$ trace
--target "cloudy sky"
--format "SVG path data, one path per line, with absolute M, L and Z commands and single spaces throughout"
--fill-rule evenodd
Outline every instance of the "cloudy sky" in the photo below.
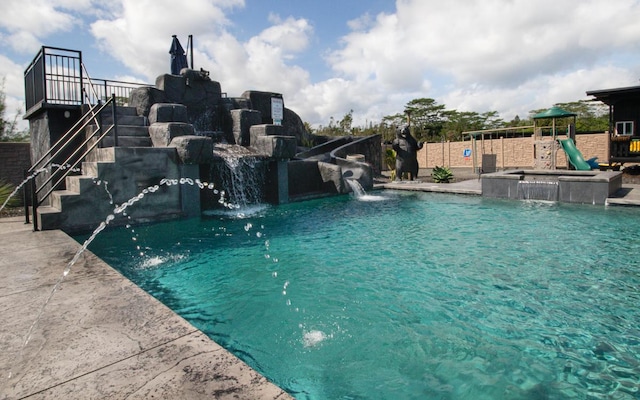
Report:
M 4 0 L 0 20 L 0 77 L 4 77 L 8 112 L 24 106 L 23 72 L 42 45 L 80 50 L 91 77 L 152 83 L 157 76 L 169 72 L 169 47 L 174 33 L 186 48 L 188 34 L 194 35 L 194 68 L 205 68 L 231 98 L 251 89 L 283 93 L 285 105 L 314 126 L 327 125 L 331 117 L 339 120 L 352 109 L 355 126 L 380 121 L 382 116 L 402 112 L 407 101 L 426 96 L 459 111 L 497 111 L 507 121 L 518 115 L 524 118 L 530 110 L 549 107 L 556 103 L 585 99 L 587 90 L 640 85 L 640 0 L 224 0 Z

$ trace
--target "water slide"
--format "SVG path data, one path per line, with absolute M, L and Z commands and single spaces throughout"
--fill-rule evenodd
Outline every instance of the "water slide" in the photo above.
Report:
M 559 141 L 563 148 L 570 162 L 575 168 L 577 170 L 591 170 L 591 165 L 585 161 L 581 153 L 576 147 L 572 139 L 564 139 Z

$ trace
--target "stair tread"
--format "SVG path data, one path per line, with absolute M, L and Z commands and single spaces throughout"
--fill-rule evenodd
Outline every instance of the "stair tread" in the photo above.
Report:
M 81 194 L 79 193 L 74 191 L 68 190 L 56 190 L 52 192 L 52 195 L 65 196 L 77 196 Z
M 39 206 L 37 209 L 37 213 L 42 214 L 50 214 L 59 213 L 62 211 L 52 206 Z

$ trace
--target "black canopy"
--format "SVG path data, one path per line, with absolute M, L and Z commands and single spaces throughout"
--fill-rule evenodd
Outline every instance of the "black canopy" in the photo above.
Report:
M 188 64 L 187 59 L 185 52 L 178 39 L 176 35 L 172 35 L 173 40 L 171 46 L 169 53 L 171 54 L 171 74 L 175 75 L 179 75 L 181 70 L 184 68 L 188 68 Z

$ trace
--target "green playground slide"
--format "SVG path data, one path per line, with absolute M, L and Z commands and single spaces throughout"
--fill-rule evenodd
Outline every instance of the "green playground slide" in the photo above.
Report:
M 564 139 L 559 141 L 569 159 L 570 163 L 574 166 L 576 170 L 591 170 L 590 164 L 585 161 L 582 154 L 576 147 L 572 139 Z

